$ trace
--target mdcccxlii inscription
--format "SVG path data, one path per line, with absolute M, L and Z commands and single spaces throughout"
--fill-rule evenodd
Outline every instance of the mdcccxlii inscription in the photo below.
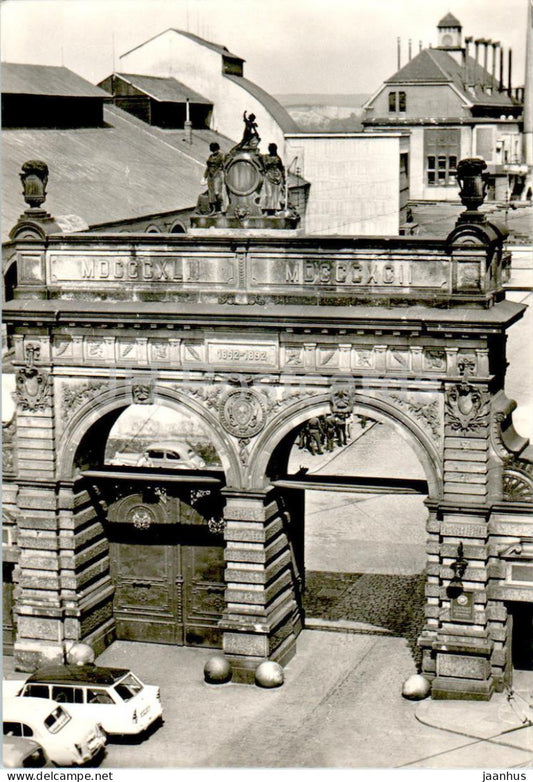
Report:
M 200 266 L 198 259 L 164 255 L 130 257 L 58 255 L 51 255 L 51 270 L 52 280 L 57 282 L 74 281 L 96 281 L 121 282 L 126 281 L 159 282 L 171 282 L 178 283 L 199 281 L 200 275 Z

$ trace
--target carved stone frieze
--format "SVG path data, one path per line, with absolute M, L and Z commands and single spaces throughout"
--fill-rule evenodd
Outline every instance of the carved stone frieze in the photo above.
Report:
M 444 349 L 438 348 L 428 348 L 424 350 L 424 369 L 431 371 L 446 371 L 446 353 Z
M 71 416 L 73 412 L 85 403 L 102 393 L 110 387 L 108 381 L 91 381 L 84 383 L 78 383 L 64 387 L 62 394 L 62 416 L 65 421 Z
M 439 445 L 442 441 L 442 436 L 440 407 L 438 399 L 431 399 L 429 402 L 423 394 L 408 393 L 404 395 L 396 394 L 390 394 L 390 400 L 404 410 L 420 424 L 431 432 L 432 437 Z
M 58 338 L 53 341 L 52 347 L 52 351 L 54 358 L 65 357 L 70 356 L 72 352 L 73 341 L 69 338 Z
M 14 414 L 9 421 L 2 424 L 2 467 L 4 474 L 14 472 L 16 467 L 16 418 Z
M 488 424 L 489 400 L 487 394 L 464 380 L 464 381 L 451 387 L 447 392 L 445 401 L 446 423 L 454 432 L 478 432 Z
M 459 354 L 457 360 L 457 367 L 460 375 L 464 376 L 475 375 L 477 371 L 477 363 L 476 356 L 472 354 Z

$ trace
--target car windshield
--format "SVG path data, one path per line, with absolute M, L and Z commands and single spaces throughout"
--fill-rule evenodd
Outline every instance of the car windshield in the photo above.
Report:
M 59 732 L 71 719 L 70 714 L 61 706 L 56 707 L 44 721 L 44 723 L 49 732 L 54 734 Z
M 142 691 L 143 687 L 142 683 L 131 673 L 128 673 L 122 680 L 115 685 L 115 690 L 122 700 L 128 701 L 140 692 Z

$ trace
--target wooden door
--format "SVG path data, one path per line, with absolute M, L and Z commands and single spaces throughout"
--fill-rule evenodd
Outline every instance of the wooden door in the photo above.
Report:
M 222 631 L 217 627 L 224 608 L 224 593 L 225 589 L 224 576 L 224 549 L 213 536 L 203 527 L 194 529 L 194 535 L 182 548 L 182 554 L 185 594 L 184 618 L 185 644 L 191 646 L 222 647 Z
M 183 644 L 182 592 L 183 584 L 180 565 L 180 548 L 166 530 L 162 532 L 137 533 L 130 528 L 110 544 L 111 572 L 115 587 L 114 610 L 117 638 L 124 640 L 135 640 L 158 643 Z

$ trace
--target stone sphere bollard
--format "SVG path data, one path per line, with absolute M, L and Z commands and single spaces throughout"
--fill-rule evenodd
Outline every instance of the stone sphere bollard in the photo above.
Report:
M 95 652 L 88 644 L 80 643 L 74 643 L 67 653 L 67 663 L 78 665 L 93 664 L 95 660 Z
M 271 661 L 265 661 L 258 666 L 255 673 L 255 681 L 258 686 L 265 688 L 273 688 L 281 686 L 284 681 L 284 675 L 283 668 L 278 663 Z
M 222 655 L 214 655 L 208 659 L 204 667 L 204 678 L 207 683 L 214 684 L 222 684 L 230 681 L 232 677 L 232 670 L 230 662 Z
M 410 700 L 421 700 L 425 698 L 429 695 L 431 688 L 430 682 L 423 676 L 418 674 L 416 674 L 409 677 L 403 684 L 402 693 L 403 697 Z

